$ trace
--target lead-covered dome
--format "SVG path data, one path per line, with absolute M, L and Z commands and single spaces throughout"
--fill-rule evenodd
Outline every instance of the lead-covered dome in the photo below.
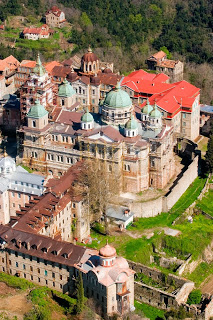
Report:
M 146 105 L 142 108 L 141 112 L 147 115 L 149 115 L 153 110 L 153 108 L 150 104 L 148 98 L 147 101 Z
M 59 87 L 58 96 L 61 97 L 70 97 L 76 94 L 76 92 L 71 85 L 67 80 L 66 78 L 61 85 Z
M 155 103 L 155 106 L 153 110 L 150 114 L 150 117 L 153 118 L 161 118 L 162 116 L 161 112 L 157 109 L 157 105 Z
M 38 118 L 38 119 L 43 117 L 48 114 L 48 112 L 44 107 L 44 106 L 40 104 L 39 100 L 36 100 L 34 105 L 31 106 L 30 110 L 27 115 L 28 118 Z
M 116 108 L 123 108 L 131 106 L 132 104 L 131 98 L 129 97 L 128 93 L 121 89 L 120 84 L 118 83 L 115 88 L 114 88 L 108 93 L 107 94 L 104 103 L 105 104 L 109 107 Z

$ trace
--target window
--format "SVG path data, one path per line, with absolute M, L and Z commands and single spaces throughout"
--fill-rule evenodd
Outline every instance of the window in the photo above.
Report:
M 32 141 L 35 142 L 36 141 L 36 137 L 34 136 L 32 136 Z
M 26 265 L 24 263 L 23 265 L 23 269 L 25 270 L 26 269 Z
M 62 106 L 66 105 L 65 104 L 65 103 L 64 99 L 61 100 Z
M 37 268 L 37 271 L 40 275 L 40 268 Z
M 19 192 L 18 194 L 18 198 L 21 198 L 21 194 Z
M 72 206 L 72 208 L 76 208 L 76 205 L 73 201 Z
M 15 193 L 13 191 L 12 193 L 12 197 L 15 197 Z
M 40 282 L 40 278 L 38 276 L 38 282 Z
M 60 280 L 62 280 L 62 275 L 60 275 Z
M 31 275 L 31 280 L 33 280 L 33 275 Z
M 155 161 L 153 160 L 151 160 L 151 167 L 154 167 L 155 165 Z
M 17 264 L 15 264 L 18 269 L 19 264 L 18 266 L 18 262 L 15 263 Z
M 36 127 L 36 121 L 34 119 L 32 122 L 32 126 L 35 127 Z
M 33 271 L 33 267 L 31 265 L 30 267 L 30 271 Z
M 53 287 L 55 287 L 55 282 L 53 282 Z
M 48 273 L 46 269 L 44 272 L 45 277 L 46 276 L 47 276 Z
M 186 113 L 183 113 L 183 117 L 185 120 L 186 116 Z
M 56 273 L 52 272 L 52 278 L 55 278 L 55 274 Z
M 124 165 L 124 170 L 130 172 L 130 165 Z
M 186 122 L 183 122 L 183 126 L 186 126 Z

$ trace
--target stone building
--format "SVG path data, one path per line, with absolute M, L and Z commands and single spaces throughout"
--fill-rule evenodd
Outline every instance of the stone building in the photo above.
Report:
M 177 136 L 183 137 L 194 141 L 199 135 L 200 98 L 200 89 L 183 80 L 172 84 L 167 83 L 168 77 L 162 74 L 155 75 L 151 74 L 148 74 L 142 70 L 138 70 L 133 72 L 126 77 L 123 78 L 121 84 L 122 88 L 129 94 L 133 102 L 140 104 L 142 108 L 146 105 L 148 100 L 152 107 L 156 104 L 165 122 L 172 125 Z
M 71 97 L 67 97 L 61 100 L 61 108 L 58 109 L 56 115 L 50 114 L 51 122 L 48 123 L 48 114 L 44 107 L 38 103 L 32 106 L 27 116 L 28 124 L 19 130 L 19 156 L 17 160 L 25 164 L 54 175 L 61 174 L 78 161 L 82 159 L 98 159 L 106 164 L 106 167 L 110 174 L 120 173 L 122 178 L 122 187 L 123 191 L 138 192 L 145 190 L 151 186 L 160 189 L 164 188 L 174 174 L 174 161 L 173 148 L 174 144 L 173 133 L 173 127 L 162 124 L 161 113 L 154 110 L 149 119 L 144 120 L 141 114 L 141 109 L 133 106 L 130 98 L 126 92 L 120 88 L 119 84 L 107 94 L 105 99 L 99 107 L 99 114 L 90 114 L 88 109 L 85 114 L 68 110 L 65 107 Z
M 23 33 L 22 31 L 24 39 L 33 40 L 45 39 L 49 38 L 50 35 L 53 34 L 53 30 L 50 29 L 48 25 L 45 24 L 40 27 L 36 28 L 37 27 L 29 27 L 24 28 Z
M 80 271 L 82 274 L 85 296 L 93 299 L 98 308 L 99 312 L 104 315 L 111 315 L 115 313 L 122 315 L 132 310 L 134 306 L 134 272 L 130 269 L 126 260 L 121 257 L 117 257 L 115 249 L 108 244 L 98 251 L 77 246 L 70 243 L 49 238 L 45 236 L 18 230 L 14 227 L 4 226 L 0 225 L 0 271 L 11 274 L 64 293 L 74 294 L 75 288 L 75 282 Z
M 26 81 L 29 77 L 29 76 L 33 71 L 36 65 L 36 61 L 27 60 L 23 60 L 20 64 L 15 75 L 15 84 L 16 88 L 18 88 L 22 86 Z
M 37 98 L 45 107 L 50 107 L 53 105 L 54 93 L 55 90 L 54 85 L 51 79 L 42 64 L 39 55 L 38 56 L 36 64 L 37 65 L 33 68 L 33 72 L 29 76 L 26 82 L 22 86 L 20 92 L 20 104 L 21 120 L 23 124 L 26 120 L 26 116 L 29 111 L 31 106 Z
M 57 28 L 61 28 L 63 27 L 65 22 L 66 22 L 65 15 L 66 14 L 57 7 L 58 6 L 54 6 L 49 10 L 47 11 L 45 15 L 46 19 L 46 24 L 51 27 Z
M 0 99 L 1 99 L 7 94 L 12 94 L 16 91 L 15 86 L 15 75 L 17 70 L 20 63 L 18 60 L 11 55 L 6 58 L 2 60 L 0 60 Z
M 11 216 L 15 215 L 17 210 L 19 210 L 27 204 L 35 196 L 42 195 L 44 188 L 44 176 L 29 173 L 24 169 L 20 166 L 16 167 L 15 161 L 10 157 L 5 154 L 0 160 L 0 175 L 1 179 L 0 188 L 0 223 L 7 224 L 10 220 Z
M 162 72 L 166 74 L 170 77 L 170 81 L 171 83 L 183 80 L 183 71 L 184 65 L 181 61 L 177 60 L 173 60 L 167 59 L 167 56 L 165 52 L 161 51 L 159 51 L 148 58 L 146 62 L 150 70 L 156 70 L 157 74 Z

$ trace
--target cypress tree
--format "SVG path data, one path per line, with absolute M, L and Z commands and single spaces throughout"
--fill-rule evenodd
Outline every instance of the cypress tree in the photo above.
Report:
M 206 162 L 208 169 L 208 171 L 212 173 L 213 171 L 213 134 L 211 134 L 208 142 L 206 155 L 205 156 Z
M 81 314 L 82 310 L 83 312 L 84 302 L 84 292 L 83 281 L 81 272 L 79 272 L 78 278 L 76 284 L 77 292 L 76 297 L 77 295 L 77 303 L 76 310 L 77 314 Z

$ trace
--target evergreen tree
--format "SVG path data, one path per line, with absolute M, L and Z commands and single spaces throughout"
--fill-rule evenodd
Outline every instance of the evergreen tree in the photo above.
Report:
M 208 167 L 208 171 L 212 173 L 213 171 L 213 134 L 211 133 L 208 143 L 207 150 L 205 157 L 207 166 Z
M 81 314 L 82 310 L 83 312 L 84 302 L 84 292 L 83 281 L 81 272 L 79 272 L 78 278 L 76 284 L 77 292 L 76 297 L 77 295 L 77 303 L 76 310 L 77 314 Z

